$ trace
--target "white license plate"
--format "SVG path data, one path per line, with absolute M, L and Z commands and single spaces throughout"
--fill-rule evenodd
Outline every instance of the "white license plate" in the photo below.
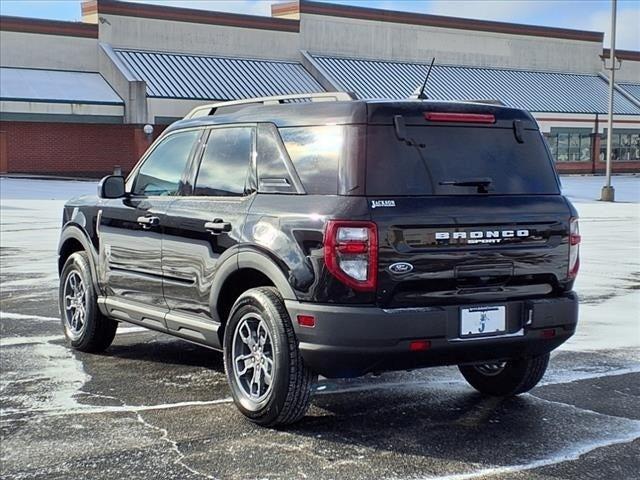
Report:
M 506 323 L 505 306 L 484 306 L 480 307 L 462 308 L 460 317 L 461 327 L 461 337 L 478 336 L 491 335 L 499 333 L 504 333 L 506 330 Z

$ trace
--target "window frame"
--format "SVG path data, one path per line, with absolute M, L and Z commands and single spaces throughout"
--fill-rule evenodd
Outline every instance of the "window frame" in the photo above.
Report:
M 261 122 L 257 124 L 256 133 L 256 150 L 255 173 L 257 188 L 259 193 L 268 194 L 299 195 L 304 195 L 306 192 L 291 159 L 282 139 L 278 128 L 275 124 L 267 122 Z M 276 141 L 287 173 L 292 182 L 287 191 L 283 190 L 278 190 L 278 187 L 272 188 L 265 186 L 261 187 L 260 178 L 261 180 L 259 167 L 260 159 L 260 151 L 257 149 L 260 135 L 270 136 Z
M 614 148 L 618 148 L 621 153 L 627 151 L 631 152 L 634 148 L 634 146 L 631 142 L 628 146 L 622 146 L 622 140 L 623 136 L 628 135 L 630 138 L 634 135 L 640 135 L 640 129 L 620 128 L 614 128 L 612 134 L 612 140 L 614 140 L 617 134 L 618 138 L 618 142 L 613 142 L 612 153 L 614 152 Z M 605 127 L 600 135 L 600 149 L 598 156 L 599 161 L 604 162 L 606 161 L 606 151 L 608 127 Z M 624 154 L 617 158 L 612 158 L 612 162 L 620 163 L 623 162 L 636 162 L 640 161 L 640 157 L 627 159 L 623 158 Z
M 125 183 L 125 191 L 127 195 L 132 198 L 144 198 L 163 197 L 156 195 L 149 195 L 137 194 L 133 192 L 134 187 L 139 174 L 142 167 L 153 153 L 154 153 L 161 144 L 174 135 L 191 131 L 200 131 L 200 134 L 196 136 L 189 154 L 178 184 L 178 189 L 176 193 L 173 197 L 177 197 L 182 196 L 188 181 L 188 176 L 194 157 L 197 153 L 200 147 L 204 132 L 203 127 L 193 127 L 173 131 L 163 134 L 156 139 L 143 155 L 126 178 Z
M 549 149 L 553 160 L 555 164 L 571 164 L 592 162 L 593 152 L 593 129 L 586 127 L 551 127 L 549 133 L 544 134 L 545 139 L 549 145 Z M 569 159 L 573 152 L 572 151 L 572 138 L 578 136 L 578 144 L 577 148 L 578 156 L 577 160 Z M 589 154 L 588 158 L 584 160 L 579 158 L 583 149 L 582 145 L 584 137 L 588 139 L 588 148 Z M 566 147 L 562 152 L 559 147 L 560 141 L 560 135 L 566 135 Z M 563 160 L 558 159 L 560 153 L 566 154 L 567 158 Z M 555 142 L 550 141 L 555 138 Z
M 257 192 L 256 169 L 257 143 L 257 123 L 228 123 L 230 124 L 210 125 L 203 127 L 203 133 L 201 137 L 199 148 L 192 158 L 191 162 L 188 166 L 188 175 L 185 183 L 186 187 L 182 196 L 187 196 L 193 198 L 218 198 L 232 200 L 242 200 Z M 242 128 L 252 128 L 252 149 L 245 179 L 244 192 L 242 195 L 221 195 L 215 196 L 195 195 L 196 182 L 212 130 L 235 128 Z

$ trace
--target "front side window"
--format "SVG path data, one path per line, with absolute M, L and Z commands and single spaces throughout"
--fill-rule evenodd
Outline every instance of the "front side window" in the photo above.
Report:
M 160 142 L 146 159 L 139 170 L 132 191 L 134 195 L 157 196 L 177 195 L 181 178 L 184 171 L 194 144 L 201 132 L 197 129 L 170 135 Z
M 245 188 L 253 151 L 254 128 L 250 127 L 228 127 L 211 130 L 196 179 L 194 194 L 198 196 L 242 196 L 245 192 Z

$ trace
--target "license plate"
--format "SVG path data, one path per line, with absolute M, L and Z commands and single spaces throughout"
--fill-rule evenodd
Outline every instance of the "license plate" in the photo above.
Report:
M 505 306 L 485 306 L 481 307 L 462 308 L 460 317 L 461 327 L 461 337 L 480 336 L 502 333 L 506 332 L 506 323 Z

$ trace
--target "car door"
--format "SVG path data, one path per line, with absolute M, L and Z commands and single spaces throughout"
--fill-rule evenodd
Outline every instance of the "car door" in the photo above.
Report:
M 183 187 L 188 163 L 202 130 L 191 129 L 168 134 L 154 146 L 127 180 L 127 195 L 122 198 L 105 201 L 99 214 L 99 248 L 102 284 L 106 287 L 107 307 L 118 318 L 146 323 L 155 328 L 164 328 L 164 318 L 167 308 L 162 289 L 161 243 L 163 226 L 168 208 Z
M 171 312 L 166 317 L 167 327 L 175 333 L 194 340 L 217 346 L 217 320 L 212 314 L 210 299 L 212 281 L 217 269 L 241 238 L 243 223 L 253 197 L 250 179 L 255 156 L 255 127 L 249 125 L 210 128 L 201 155 L 193 164 L 193 186 L 190 194 L 182 196 L 170 205 L 166 218 L 162 249 L 162 266 L 164 277 L 164 295 Z

